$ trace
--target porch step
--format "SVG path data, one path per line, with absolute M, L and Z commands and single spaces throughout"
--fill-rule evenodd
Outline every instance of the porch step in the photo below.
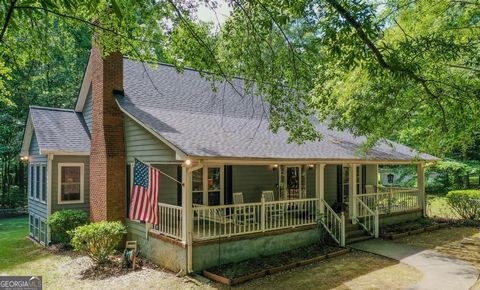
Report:
M 350 244 L 362 241 L 368 240 L 374 238 L 369 234 L 362 228 L 360 224 L 352 224 L 351 222 L 345 224 L 345 232 L 346 244 Z
M 346 240 L 346 244 L 351 244 L 367 240 L 373 239 L 374 238 L 370 235 L 364 235 L 362 236 L 361 236 L 353 238 L 347 238 Z

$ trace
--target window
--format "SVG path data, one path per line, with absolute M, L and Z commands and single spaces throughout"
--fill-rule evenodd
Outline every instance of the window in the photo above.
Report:
M 343 169 L 343 175 L 342 173 L 343 182 L 342 180 L 343 186 L 343 202 L 348 204 L 349 198 L 349 194 L 350 172 L 350 168 L 346 166 L 344 166 Z
M 29 232 L 30 236 L 32 236 L 33 238 L 34 234 L 34 216 L 30 214 L 29 217 Z
M 39 236 L 39 219 L 40 218 L 36 217 L 34 219 L 34 237 L 38 242 Z
M 224 204 L 223 187 L 224 180 L 223 179 L 224 171 L 224 167 L 214 166 L 205 166 L 199 169 L 192 172 L 192 204 L 213 205 L 220 205 Z
M 47 178 L 46 165 L 42 165 L 41 168 L 41 200 L 45 202 L 46 201 L 47 187 Z
M 58 178 L 58 204 L 77 203 L 83 203 L 84 199 L 84 167 L 83 163 L 59 163 Z
M 208 167 L 208 178 L 207 176 L 208 183 L 208 204 L 209 206 L 220 205 L 221 201 L 221 183 L 220 181 L 221 171 L 220 167 Z
M 40 199 L 40 167 L 39 165 L 35 165 L 35 187 L 34 185 L 35 191 L 35 197 L 37 200 Z
M 44 220 L 41 220 L 40 223 L 40 231 L 39 238 L 41 243 L 45 244 L 46 238 L 46 224 Z
M 195 204 L 203 204 L 203 168 L 202 168 L 192 172 L 192 203 Z
M 30 198 L 34 198 L 34 188 L 33 190 L 34 184 L 34 168 L 33 164 L 29 164 L 29 175 L 28 173 L 29 188 Z

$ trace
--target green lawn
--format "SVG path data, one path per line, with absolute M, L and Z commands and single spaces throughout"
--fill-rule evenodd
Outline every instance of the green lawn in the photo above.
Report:
M 28 232 L 28 217 L 19 217 L 17 218 L 10 218 L 0 219 L 0 274 L 3 271 L 7 271 L 13 268 L 17 265 L 30 261 L 42 258 L 48 255 L 41 247 L 35 244 L 27 238 Z

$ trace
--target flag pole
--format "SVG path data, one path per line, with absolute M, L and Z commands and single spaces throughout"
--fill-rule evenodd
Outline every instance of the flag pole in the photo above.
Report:
M 169 178 L 175 182 L 181 185 L 182 186 L 184 186 L 184 183 L 179 181 L 175 178 L 164 172 L 157 168 L 154 169 L 157 170 L 159 172 L 163 175 Z M 154 167 L 152 166 L 148 163 L 141 161 L 136 158 L 135 159 L 143 163 L 149 165 L 147 166 Z

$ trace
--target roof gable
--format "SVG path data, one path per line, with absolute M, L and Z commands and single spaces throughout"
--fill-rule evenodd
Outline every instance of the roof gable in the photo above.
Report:
M 81 114 L 71 110 L 37 107 L 31 107 L 26 125 L 21 155 L 27 156 L 33 133 L 35 133 L 39 149 L 39 154 L 68 154 L 85 155 L 90 153 L 90 137 L 85 123 Z

